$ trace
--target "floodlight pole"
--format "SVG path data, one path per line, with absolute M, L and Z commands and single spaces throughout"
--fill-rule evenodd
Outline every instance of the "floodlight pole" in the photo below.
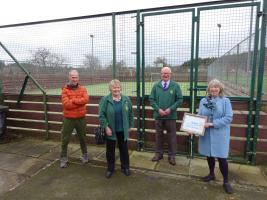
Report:
M 91 49 L 91 55 L 93 56 L 94 55 L 93 44 L 94 35 L 92 33 L 90 36 L 92 40 L 91 41 L 91 46 L 92 44 Z
M 218 44 L 218 59 L 220 55 L 220 34 L 221 24 L 217 24 L 218 29 L 219 27 L 219 31 Z

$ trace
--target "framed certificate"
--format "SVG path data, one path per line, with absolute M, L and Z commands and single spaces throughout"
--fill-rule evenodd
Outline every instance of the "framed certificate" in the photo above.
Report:
M 207 120 L 207 117 L 205 116 L 195 115 L 197 114 L 184 113 L 184 115 L 182 123 L 180 130 L 190 133 L 198 135 L 204 135 L 205 128 L 204 126 Z

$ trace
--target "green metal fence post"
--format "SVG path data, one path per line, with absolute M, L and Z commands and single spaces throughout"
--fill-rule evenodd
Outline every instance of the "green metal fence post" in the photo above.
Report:
M 196 34 L 195 51 L 194 66 L 193 70 L 194 74 L 194 87 L 193 100 L 193 110 L 192 110 L 195 114 L 196 110 L 196 106 L 197 94 L 197 90 L 198 74 L 198 64 L 199 48 L 200 26 L 200 11 L 201 10 L 197 9 L 197 13 L 196 30 Z
M 112 33 L 113 49 L 113 63 L 112 78 L 115 79 L 116 77 L 116 14 L 114 13 L 112 13 Z
M 44 110 L 45 115 L 44 116 L 45 123 L 46 135 L 46 136 L 47 141 L 50 137 L 49 129 L 48 116 L 48 112 L 47 99 L 47 95 L 45 94 L 43 94 L 43 98 Z
M 137 131 L 137 149 L 140 151 L 143 147 L 143 142 L 142 137 L 143 139 L 143 134 L 140 128 L 140 122 L 141 124 L 140 115 L 141 102 L 140 91 L 140 67 L 141 65 L 140 60 L 141 56 L 140 47 L 140 11 L 137 11 L 136 22 L 136 74 L 137 100 L 137 125 L 136 123 Z
M 0 104 L 1 106 L 4 102 L 3 91 L 1 78 L 0 81 Z
M 248 117 L 248 127 L 246 133 L 246 150 L 245 155 L 247 162 L 250 162 L 251 160 L 251 145 L 252 147 L 251 141 L 253 117 L 254 105 L 254 96 L 256 77 L 257 60 L 258 50 L 259 31 L 258 26 L 259 28 L 259 17 L 257 17 L 256 21 L 255 30 L 254 47 L 254 51 L 252 64 L 252 68 L 250 88 L 249 110 Z M 257 13 L 258 13 L 260 9 L 260 5 L 258 5 L 257 8 Z
M 24 82 L 21 90 L 17 101 L 17 105 L 18 103 L 19 105 L 22 98 L 27 84 L 29 77 L 30 76 L 26 76 L 24 80 Z
M 195 32 L 195 23 L 198 23 L 198 19 L 200 19 L 196 16 L 195 15 L 195 10 L 193 10 L 192 15 L 192 22 L 191 43 L 191 53 L 190 70 L 190 93 L 189 100 L 190 98 L 189 107 L 189 112 L 192 113 L 194 112 L 194 103 L 195 105 L 194 96 L 194 89 L 193 91 L 194 86 L 193 82 L 194 78 L 194 56 L 195 48 L 194 50 Z M 194 136 L 192 135 L 188 137 L 189 143 L 189 156 L 192 158 L 194 155 L 194 149 L 193 151 L 194 143 Z
M 142 17 L 142 20 L 140 22 L 140 27 L 142 28 L 141 37 L 141 46 L 142 62 L 141 66 L 142 68 L 141 72 L 142 82 L 142 136 L 141 134 L 142 147 L 143 149 L 144 143 L 145 125 L 145 92 L 145 46 L 144 48 L 145 42 L 145 28 L 144 23 L 145 19 L 143 15 Z
M 260 48 L 259 62 L 258 75 L 257 88 L 256 107 L 255 115 L 254 132 L 253 138 L 252 155 L 252 164 L 256 164 L 256 148 L 258 136 L 259 128 L 259 121 L 261 105 L 262 97 L 263 82 L 264 72 L 265 52 L 266 25 L 267 15 L 266 17 L 267 7 L 267 0 L 264 0 L 263 4 L 263 8 L 262 12 L 258 13 L 262 18 L 261 25 L 261 29 Z

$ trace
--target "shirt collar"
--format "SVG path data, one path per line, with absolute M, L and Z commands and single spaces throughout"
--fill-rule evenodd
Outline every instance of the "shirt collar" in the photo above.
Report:
M 166 86 L 168 87 L 170 83 L 170 81 L 169 79 L 166 83 L 168 84 Z M 165 82 L 163 81 L 161 81 L 161 82 L 161 83 L 163 87 Z
M 118 97 L 114 97 L 112 96 L 113 101 L 120 101 L 121 100 L 121 96 Z

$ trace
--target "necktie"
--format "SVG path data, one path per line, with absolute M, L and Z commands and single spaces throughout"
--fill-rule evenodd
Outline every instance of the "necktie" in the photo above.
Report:
M 167 88 L 167 82 L 164 82 L 163 89 L 166 90 Z

